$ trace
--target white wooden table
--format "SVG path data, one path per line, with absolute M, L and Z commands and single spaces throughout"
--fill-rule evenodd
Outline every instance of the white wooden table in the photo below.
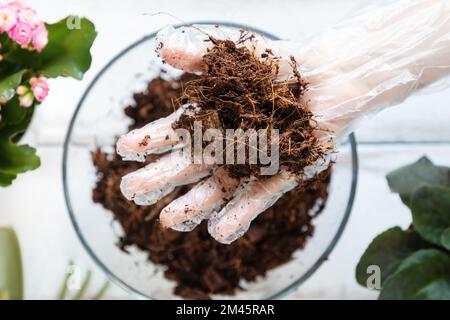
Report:
M 76 236 L 69 220 L 63 197 L 61 175 L 62 141 L 71 115 L 81 94 L 97 72 L 120 50 L 133 41 L 170 23 L 180 22 L 168 15 L 149 16 L 142 13 L 167 12 L 183 21 L 214 20 L 242 23 L 266 30 L 285 38 L 295 39 L 317 31 L 341 19 L 349 10 L 361 2 L 356 0 L 342 0 L 338 1 L 288 0 L 283 1 L 253 0 L 244 2 L 239 0 L 197 1 L 88 0 L 67 1 L 36 0 L 30 1 L 47 21 L 55 21 L 68 14 L 78 14 L 86 16 L 95 22 L 99 34 L 93 48 L 93 65 L 82 82 L 66 79 L 51 80 L 51 95 L 39 109 L 30 130 L 25 139 L 38 147 L 38 152 L 42 160 L 41 168 L 18 178 L 12 187 L 0 190 L 0 225 L 11 225 L 17 230 L 22 247 L 25 270 L 27 298 L 52 298 L 56 296 L 69 260 L 73 260 L 84 270 L 94 270 L 93 287 L 100 285 L 105 277 L 87 255 Z M 358 286 L 354 279 L 354 269 L 359 258 L 373 237 L 380 232 L 394 225 L 407 226 L 412 218 L 397 196 L 390 193 L 385 180 L 386 173 L 400 166 L 414 161 L 425 154 L 438 164 L 450 165 L 450 89 L 436 94 L 415 96 L 402 105 L 386 111 L 357 133 L 360 160 L 359 183 L 353 211 L 345 232 L 329 259 L 292 297 L 326 299 L 330 298 L 345 299 L 354 298 L 358 299 L 375 298 L 376 294 Z M 108 298 L 134 298 L 120 288 L 114 286 L 108 293 Z

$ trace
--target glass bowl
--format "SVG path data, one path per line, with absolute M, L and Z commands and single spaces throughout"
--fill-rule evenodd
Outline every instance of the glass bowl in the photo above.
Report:
M 148 261 L 146 253 L 132 247 L 129 254 L 123 252 L 116 244 L 122 231 L 119 224 L 113 220 L 111 213 L 92 200 L 92 190 L 96 182 L 96 172 L 91 160 L 90 152 L 98 147 L 114 152 L 111 147 L 117 136 L 126 132 L 130 121 L 124 114 L 123 108 L 133 102 L 131 94 L 144 90 L 148 82 L 159 74 L 162 64 L 155 54 L 155 32 L 134 43 L 121 52 L 100 71 L 83 95 L 73 116 L 65 139 L 63 161 L 63 184 L 66 202 L 72 223 L 83 245 L 94 260 L 114 282 L 143 298 L 158 299 L 175 299 L 180 297 L 173 295 L 174 282 L 164 279 L 163 268 Z M 308 242 L 305 248 L 294 253 L 291 261 L 268 272 L 267 276 L 250 283 L 242 283 L 243 290 L 232 296 L 217 295 L 212 298 L 231 299 L 267 299 L 280 298 L 295 289 L 313 274 L 328 256 L 340 238 L 350 214 L 355 192 L 357 177 L 357 154 L 355 138 L 352 134 L 340 147 L 337 161 L 334 166 L 327 203 L 321 214 L 314 220 L 315 234 Z M 250 27 L 225 23 L 216 22 L 208 24 L 219 24 L 239 28 L 244 28 L 261 33 L 270 38 L 277 39 L 274 35 Z M 168 77 L 177 76 L 179 71 L 169 69 Z

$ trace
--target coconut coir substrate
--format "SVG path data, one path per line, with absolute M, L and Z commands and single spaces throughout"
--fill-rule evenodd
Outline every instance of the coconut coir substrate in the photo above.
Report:
M 165 277 L 176 282 L 175 294 L 189 299 L 208 299 L 211 294 L 234 294 L 239 288 L 240 280 L 254 281 L 257 276 L 264 276 L 267 271 L 285 263 L 291 259 L 293 252 L 304 247 L 309 237 L 313 236 L 314 228 L 311 221 L 321 210 L 311 211 L 317 199 L 327 200 L 330 170 L 322 173 L 319 179 L 306 185 L 302 190 L 294 190 L 283 197 L 273 206 L 260 215 L 252 224 L 248 232 L 230 245 L 224 245 L 217 242 L 208 234 L 205 222 L 189 233 L 182 233 L 162 228 L 158 220 L 161 209 L 174 199 L 186 192 L 191 186 L 180 187 L 154 205 L 148 206 L 138 206 L 124 198 L 119 190 L 120 180 L 124 175 L 141 167 L 142 163 L 122 161 L 119 156 L 105 153 L 98 150 L 91 155 L 99 178 L 92 195 L 94 200 L 110 211 L 123 228 L 124 236 L 119 239 L 119 245 L 125 252 L 129 246 L 135 246 L 148 253 L 149 260 L 166 267 Z M 168 115 L 173 111 L 173 102 L 181 96 L 187 81 L 193 80 L 193 75 L 183 75 L 179 81 L 168 81 L 157 79 L 150 81 L 146 92 L 134 94 L 135 104 L 126 108 L 124 113 L 134 121 L 129 129 L 140 127 L 149 122 Z M 156 156 L 147 160 L 155 160 Z
M 279 142 L 275 144 L 279 147 L 279 165 L 296 174 L 301 175 L 305 167 L 313 164 L 323 156 L 327 150 L 324 144 L 320 143 L 315 132 L 320 129 L 314 119 L 303 96 L 308 86 L 299 73 L 295 59 L 292 56 L 290 62 L 292 78 L 284 81 L 277 80 L 279 69 L 279 59 L 269 49 L 259 57 L 251 49 L 241 44 L 253 37 L 242 30 L 241 37 L 236 43 L 229 40 L 216 40 L 210 37 L 212 46 L 202 58 L 202 75 L 187 83 L 181 100 L 197 104 L 200 110 L 194 114 L 183 115 L 174 127 L 190 130 L 193 136 L 194 121 L 202 121 L 203 131 L 210 128 L 222 130 L 223 137 L 226 129 L 240 129 L 244 132 L 251 130 L 279 130 Z M 260 163 L 252 164 L 246 159 L 245 165 L 226 165 L 229 174 L 236 177 L 257 176 L 260 172 Z M 235 141 L 234 144 L 240 143 L 248 149 L 248 141 Z M 227 144 L 224 138 L 222 143 L 225 153 Z

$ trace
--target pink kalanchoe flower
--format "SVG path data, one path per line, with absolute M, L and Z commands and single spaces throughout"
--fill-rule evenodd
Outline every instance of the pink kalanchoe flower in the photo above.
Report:
M 8 32 L 14 27 L 17 22 L 17 16 L 15 12 L 10 8 L 7 6 L 0 6 L 0 33 L 7 32 Z
M 8 31 L 9 37 L 23 47 L 28 47 L 31 42 L 37 51 L 41 52 L 48 42 L 48 33 L 44 23 L 39 19 L 35 10 L 27 5 L 24 1 L 9 1 L 6 5 L 0 6 L 0 9 L 4 9 L 3 19 L 9 23 L 5 26 L 5 31 Z
M 40 23 L 40 21 L 35 10 L 31 8 L 27 7 L 22 9 L 17 13 L 18 19 L 18 20 L 26 23 L 32 27 L 32 28 L 36 28 Z
M 17 13 L 21 11 L 23 9 L 28 7 L 25 1 L 20 0 L 16 0 L 14 1 L 7 1 L 6 6 L 10 8 L 16 12 Z
M 48 94 L 49 90 L 48 81 L 47 83 L 47 78 L 42 76 L 38 78 L 34 77 L 30 79 L 31 89 L 37 101 L 42 102 L 44 101 Z
M 28 92 L 29 90 L 26 86 L 22 85 L 21 85 L 16 88 L 16 94 L 20 96 L 21 96 Z
M 33 103 L 34 99 L 33 95 L 32 93 L 28 93 L 24 95 L 19 97 L 19 102 L 20 106 L 27 108 L 31 107 Z
M 30 25 L 21 21 L 19 21 L 9 30 L 8 34 L 11 39 L 16 42 L 23 47 L 25 47 L 29 45 L 32 40 L 33 34 L 33 30 Z
M 33 34 L 32 43 L 34 47 L 38 52 L 42 51 L 45 46 L 47 45 L 48 41 L 48 32 L 46 28 L 44 23 L 40 22 L 38 25 L 35 29 Z

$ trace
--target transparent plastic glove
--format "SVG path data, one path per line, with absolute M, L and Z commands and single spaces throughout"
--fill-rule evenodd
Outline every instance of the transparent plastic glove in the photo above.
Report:
M 417 90 L 434 82 L 450 73 L 450 1 L 438 0 L 385 2 L 368 7 L 354 15 L 344 22 L 302 43 L 286 41 L 273 41 L 258 35 L 243 44 L 259 55 L 269 48 L 280 60 L 280 80 L 292 78 L 290 62 L 292 55 L 299 65 L 300 72 L 309 83 L 306 99 L 310 100 L 309 105 L 318 123 L 335 141 L 351 132 L 366 119 L 385 108 L 401 102 Z M 152 204 L 177 186 L 202 180 L 190 191 L 170 204 L 162 210 L 160 219 L 163 226 L 182 231 L 190 231 L 204 219 L 209 219 L 209 231 L 214 238 L 223 243 L 230 243 L 246 232 L 254 218 L 273 204 L 284 194 L 296 186 L 301 179 L 281 168 L 279 173 L 265 180 L 238 181 L 228 176 L 224 170 L 215 166 L 213 161 L 203 165 L 195 165 L 180 152 L 172 152 L 146 167 L 123 178 L 121 188 L 124 195 L 140 204 Z M 203 55 L 212 43 L 205 41 L 208 35 L 221 39 L 237 40 L 241 34 L 238 30 L 213 26 L 194 26 L 175 29 L 169 26 L 158 34 L 159 52 L 162 59 L 173 66 L 189 72 L 199 72 Z M 170 116 L 124 135 L 118 142 L 117 152 L 127 159 L 142 159 L 146 154 L 155 153 L 182 146 L 171 125 L 184 112 L 193 112 L 185 107 Z M 308 179 L 329 166 L 330 156 L 307 168 L 302 179 Z M 322 136 L 325 144 L 329 136 Z

